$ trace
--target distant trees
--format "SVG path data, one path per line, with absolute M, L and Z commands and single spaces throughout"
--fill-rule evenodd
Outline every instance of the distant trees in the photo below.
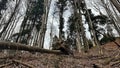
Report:
M 109 1 L 107 3 L 104 0 L 101 0 L 101 2 L 103 5 L 102 5 L 104 7 L 107 13 L 107 14 L 111 21 L 110 21 L 112 23 L 116 31 L 116 30 L 120 37 L 120 28 L 119 27 L 120 27 L 120 25 L 119 25 L 120 23 L 118 22 L 120 20 L 120 17 L 118 16 L 119 13 L 116 14 L 116 10 L 113 8 L 112 9 L 109 6 L 114 7 L 113 5 L 110 5 L 110 2 Z M 108 4 L 107 4 L 108 3 Z
M 14 8 L 11 8 L 15 10 L 11 10 L 11 13 L 9 17 L 8 21 L 4 22 L 2 19 L 5 19 L 5 17 L 1 19 L 1 24 L 3 23 L 3 24 L 5 23 L 5 26 L 2 26 L 3 29 L 2 30 L 0 33 L 1 39 L 4 40 L 10 40 L 16 42 L 25 43 L 23 44 L 38 45 L 39 43 L 39 46 L 43 46 L 43 44 L 40 45 L 38 40 L 40 36 L 40 33 L 44 33 L 43 36 L 40 37 L 44 37 L 45 31 L 43 28 L 47 28 L 43 26 L 47 25 L 43 23 L 45 23 L 45 20 L 46 20 L 47 23 L 47 19 L 48 11 L 45 10 L 47 9 L 43 9 L 47 7 L 47 6 L 44 7 L 45 4 L 46 6 L 48 2 L 47 3 L 46 0 L 44 4 L 44 0 L 40 0 L 36 1 L 38 0 L 32 1 L 34 0 L 27 1 L 17 0 L 15 1 L 7 1 L 10 2 L 16 2 Z M 18 25 L 19 20 L 22 20 L 21 23 L 22 23 L 20 27 L 20 29 L 17 34 L 16 32 L 14 35 L 14 30 L 16 27 L 16 25 Z M 26 8 L 26 14 L 22 15 L 20 15 L 21 7 L 22 3 L 23 4 L 25 8 L 24 10 L 24 12 Z M 0 5 L 2 6 L 2 4 L 7 5 L 3 3 L 5 3 L 5 1 L 1 1 L 4 2 Z M 23 21 L 22 19 L 19 19 L 23 16 L 24 16 Z M 9 8 L 9 6 L 6 7 Z M 6 12 L 8 11 L 7 9 Z M 44 20 L 45 17 L 46 19 Z M 24 5 L 23 3 L 24 1 Z M 43 40 L 42 42 L 44 42 Z
M 87 8 L 86 3 L 86 1 L 82 0 L 83 1 L 75 0 L 71 0 L 68 2 L 70 2 L 73 8 L 72 7 L 73 12 L 71 12 L 71 15 L 68 20 L 68 35 L 66 40 L 71 43 L 68 44 L 70 45 L 68 46 L 73 48 L 74 49 L 78 49 L 76 50 L 81 51 L 83 49 L 87 50 L 92 46 L 98 46 L 98 47 L 100 46 L 102 42 L 100 42 L 101 38 L 106 36 L 108 33 L 112 36 L 113 35 L 111 35 L 113 30 L 112 27 L 107 27 L 110 26 L 114 25 L 116 30 L 117 30 L 119 34 L 118 27 L 118 25 L 114 23 L 113 22 L 112 24 L 113 20 L 109 15 L 108 13 L 108 16 L 104 14 L 100 11 L 99 10 L 100 14 L 100 15 L 95 16 L 92 12 L 92 10 Z M 86 35 L 84 24 L 88 23 L 86 24 L 88 24 L 90 34 L 91 36 L 92 44 L 91 46 L 90 40 L 87 39 L 85 33 Z M 61 20 L 59 21 L 60 23 L 64 21 L 64 17 L 61 16 Z M 63 27 L 60 29 L 61 31 L 62 34 L 62 29 L 65 27 L 60 26 Z M 106 28 L 101 28 L 100 26 L 104 26 Z M 65 3 L 61 3 L 64 4 L 66 3 L 64 1 L 60 1 Z M 59 11 L 62 11 L 63 7 L 62 9 Z M 109 8 L 107 8 L 106 11 L 108 11 L 107 9 Z M 63 6 L 65 5 L 60 5 Z M 100 10 L 99 7 L 98 9 Z M 58 35 L 61 36 L 63 35 Z M 61 14 L 63 14 L 62 12 Z M 83 21 L 84 20 L 86 21 Z M 62 24 L 63 26 L 63 23 Z M 64 36 L 64 33 L 63 34 Z

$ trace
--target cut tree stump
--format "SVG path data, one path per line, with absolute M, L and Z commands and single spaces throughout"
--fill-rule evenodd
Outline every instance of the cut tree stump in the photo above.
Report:
M 60 54 L 64 54 L 59 50 L 52 50 L 44 49 L 36 47 L 31 46 L 29 45 L 25 45 L 23 44 L 10 42 L 0 41 L 0 49 L 4 49 L 15 50 L 22 50 L 32 52 L 38 52 L 43 53 L 47 53 Z

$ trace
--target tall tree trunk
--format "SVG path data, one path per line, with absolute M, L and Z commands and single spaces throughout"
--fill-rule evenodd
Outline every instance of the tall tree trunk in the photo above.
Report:
M 64 24 L 64 19 L 63 14 L 66 2 L 65 4 L 65 2 L 67 1 L 63 0 L 58 0 L 59 4 L 57 5 L 61 5 L 59 7 L 60 12 L 59 10 L 59 24 L 60 22 L 59 29 L 59 39 L 62 40 L 64 39 L 64 30 L 63 32 Z
M 82 39 L 82 34 L 81 34 L 83 30 L 81 30 L 83 27 L 82 23 L 82 19 L 81 15 L 82 17 L 80 10 L 80 6 L 78 5 L 79 1 L 80 0 L 74 0 L 73 4 L 74 2 L 74 14 L 75 22 L 74 20 L 75 26 L 75 30 L 77 35 L 76 36 L 76 43 L 77 51 L 81 52 L 82 46 L 82 42 L 83 44 Z M 78 12 L 78 10 L 79 10 L 79 11 Z
M 44 7 L 45 5 L 44 9 L 44 13 L 42 19 L 42 24 L 41 29 L 39 33 L 39 37 L 40 35 L 38 42 L 38 47 L 43 48 L 44 44 L 45 32 L 46 32 L 47 24 L 48 15 L 50 7 L 51 1 L 52 0 L 48 1 L 50 0 L 44 0 Z
M 120 21 L 120 17 L 116 11 L 116 10 L 113 4 L 110 2 L 110 6 L 111 5 L 116 17 L 116 21 L 120 26 L 120 22 L 118 21 Z
M 119 12 L 120 14 L 120 3 L 116 0 L 110 0 L 112 3 L 116 8 Z
M 95 31 L 93 27 L 93 23 L 91 19 L 90 14 L 86 6 L 85 0 L 84 0 L 86 12 L 88 19 L 89 22 L 88 23 L 90 30 L 92 41 L 93 46 L 99 46 L 100 44 L 98 42 Z
M 3 35 L 9 25 L 13 19 L 16 12 L 19 6 L 21 1 L 19 0 L 18 3 L 17 2 L 13 12 L 10 17 L 4 28 L 1 32 L 0 34 L 0 38 L 2 35 L 5 36 Z

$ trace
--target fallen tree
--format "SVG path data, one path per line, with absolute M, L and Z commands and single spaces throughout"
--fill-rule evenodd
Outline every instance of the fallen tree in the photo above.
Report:
M 2 49 L 3 51 L 3 49 L 16 50 L 22 50 L 31 52 L 35 52 L 46 53 L 50 53 L 57 54 L 61 54 L 63 53 L 59 50 L 52 50 L 44 49 L 36 47 L 31 46 L 18 43 L 8 42 L 0 41 L 0 49 Z

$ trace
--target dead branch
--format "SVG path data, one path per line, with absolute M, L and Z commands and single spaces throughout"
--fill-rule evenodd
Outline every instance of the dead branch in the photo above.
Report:
M 117 45 L 120 49 L 120 45 L 115 41 L 112 41 Z
M 120 64 L 120 61 L 119 60 L 115 62 L 110 65 L 113 66 L 117 64 Z
M 13 60 L 13 62 L 21 64 L 30 68 L 35 68 L 35 67 L 27 63 L 17 60 Z
M 2 68 L 12 64 L 11 62 L 9 63 L 8 63 L 0 65 L 0 68 Z
M 44 49 L 36 47 L 31 46 L 18 43 L 8 42 L 1 41 L 3 42 L 1 42 L 0 40 L 0 49 L 4 49 L 17 50 L 22 50 L 26 51 L 35 52 L 48 53 L 58 54 L 62 54 L 63 53 L 59 50 L 52 50 Z

